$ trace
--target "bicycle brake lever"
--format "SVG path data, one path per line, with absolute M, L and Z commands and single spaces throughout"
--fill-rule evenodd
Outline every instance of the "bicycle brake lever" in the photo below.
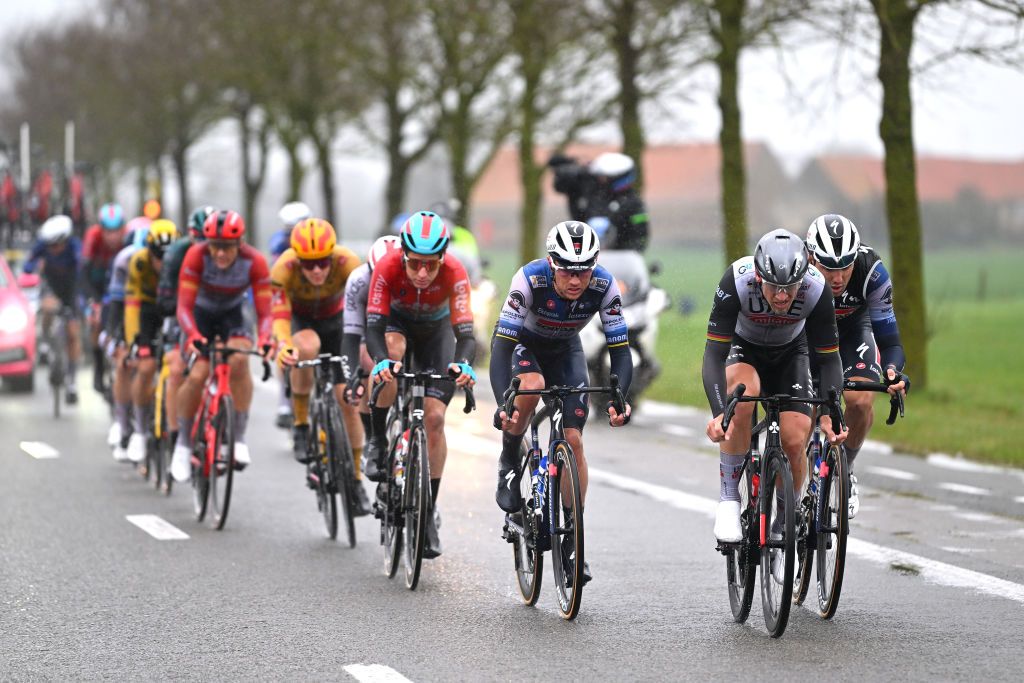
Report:
M 464 414 L 468 414 L 477 408 L 474 394 L 472 388 L 467 386 L 468 387 L 464 387 L 465 397 L 465 404 L 463 410 Z

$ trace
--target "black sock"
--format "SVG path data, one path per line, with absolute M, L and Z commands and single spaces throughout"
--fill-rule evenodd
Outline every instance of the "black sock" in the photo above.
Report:
M 386 433 L 387 419 L 389 408 L 385 408 L 371 407 L 371 430 L 373 437 L 380 436 L 382 439 Z
M 177 430 L 173 430 L 169 432 L 170 442 L 172 445 L 177 443 L 177 438 L 178 432 Z
M 370 413 L 361 413 L 360 411 L 359 416 L 361 421 L 364 428 L 364 433 L 368 439 L 372 434 L 372 426 L 371 417 Z
M 432 505 L 436 505 L 441 478 L 433 479 L 433 477 L 430 481 L 431 492 L 432 498 Z
M 499 468 L 505 470 L 518 468 L 520 463 L 519 454 L 520 447 L 524 438 L 524 434 L 514 434 L 508 431 L 504 431 L 502 437 L 502 449 L 499 461 Z

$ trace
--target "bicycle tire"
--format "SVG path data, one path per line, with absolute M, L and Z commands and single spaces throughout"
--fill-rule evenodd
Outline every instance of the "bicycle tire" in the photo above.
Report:
M 330 440 L 322 403 L 318 398 L 314 398 L 310 411 L 310 436 L 308 447 L 307 482 L 311 483 L 317 500 L 317 508 L 323 518 L 329 539 L 334 540 L 337 534 L 337 511 L 336 500 L 330 489 L 330 474 L 327 470 L 331 450 L 333 446 Z
M 408 450 L 405 468 L 406 485 L 403 509 L 405 517 L 404 527 L 405 531 L 405 577 L 406 587 L 410 590 L 416 590 L 421 572 L 427 525 L 433 521 L 429 518 L 433 513 L 429 475 L 429 463 L 425 432 L 422 425 L 414 425 L 410 431 Z
M 543 574 L 543 553 L 537 549 L 536 532 L 538 521 L 530 502 L 532 495 L 531 466 L 529 452 L 524 443 L 521 448 L 520 467 L 520 487 L 523 504 L 521 510 L 524 531 L 522 535 L 518 535 L 513 544 L 514 560 L 518 586 L 524 603 L 528 606 L 534 606 L 539 598 Z
M 761 553 L 761 584 L 762 610 L 767 630 L 773 638 L 780 638 L 784 633 L 787 625 L 792 599 L 793 578 L 795 558 L 795 514 L 793 502 L 793 481 L 788 462 L 780 451 L 772 451 L 765 456 L 764 471 L 765 475 L 760 482 L 759 500 L 760 516 L 764 531 L 765 543 Z M 780 485 L 785 503 L 782 513 L 781 538 L 774 539 L 773 527 L 779 514 L 775 489 Z M 782 577 L 777 580 L 771 568 L 772 559 L 778 557 L 780 551 L 783 564 Z
M 51 352 L 49 376 L 49 383 L 51 387 L 53 416 L 56 420 L 60 418 L 61 408 L 62 391 L 65 379 L 64 361 L 62 344 L 55 342 L 51 348 Z M 58 334 L 63 334 L 62 330 L 58 329 Z M 59 337 L 54 335 L 55 339 Z
M 582 500 L 577 463 L 573 452 L 567 442 L 561 441 L 556 444 L 549 457 L 556 465 L 556 475 L 548 482 L 551 513 L 555 529 L 560 530 L 552 541 L 552 565 L 559 611 L 564 620 L 573 620 L 578 614 L 582 599 L 582 580 L 584 560 L 584 531 L 582 515 Z M 563 514 L 561 497 L 561 482 L 563 476 L 568 476 L 570 495 L 568 510 L 573 518 L 564 520 L 560 528 L 559 523 Z M 563 555 L 565 540 L 567 534 L 571 552 L 569 563 Z
M 820 483 L 819 495 L 824 497 L 821 507 L 824 513 L 817 538 L 817 551 L 818 567 L 817 576 L 819 616 L 830 620 L 837 612 L 843 581 L 847 540 L 849 529 L 848 512 L 848 468 L 845 449 L 832 445 L 827 454 L 828 472 Z
M 801 503 L 796 521 L 796 565 L 794 575 L 793 598 L 793 604 L 798 606 L 803 604 L 809 590 L 815 555 L 814 545 L 811 541 L 811 535 L 815 533 L 815 514 L 817 493 L 812 494 L 808 492 L 809 499 L 805 498 Z M 808 478 L 814 478 L 814 459 L 811 454 L 811 443 L 806 448 L 807 474 Z
M 404 477 L 399 481 L 396 477 L 397 460 L 398 456 L 397 451 L 401 433 L 401 423 L 396 417 L 389 420 L 387 434 L 387 480 L 383 483 L 379 484 L 375 496 L 378 504 L 381 508 L 381 540 L 385 553 L 385 574 L 392 579 L 397 572 L 403 544 L 403 529 L 404 517 L 402 510 L 405 481 Z
M 750 499 L 752 474 L 748 465 L 744 470 L 738 484 L 740 498 L 742 542 L 726 552 L 727 574 L 727 586 L 731 610 L 735 623 L 743 623 L 747 620 L 752 606 L 757 562 L 751 549 L 756 547 L 754 540 L 757 528 Z
M 353 486 L 358 485 L 356 481 L 352 450 L 347 431 L 337 402 L 329 394 L 327 413 L 330 428 L 328 433 L 333 434 L 334 447 L 331 451 L 329 480 L 332 488 L 338 495 L 338 506 L 342 515 L 340 519 L 343 523 L 350 548 L 354 548 L 357 542 L 355 526 L 355 502 Z
M 210 497 L 213 503 L 213 516 L 212 521 L 216 530 L 222 530 L 226 523 L 231 500 L 234 470 L 234 413 L 232 396 L 220 396 L 220 402 L 215 420 L 216 443 L 213 450 L 214 458 L 213 465 L 210 469 Z

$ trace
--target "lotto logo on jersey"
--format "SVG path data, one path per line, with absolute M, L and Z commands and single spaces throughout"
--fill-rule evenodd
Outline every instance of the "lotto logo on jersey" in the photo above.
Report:
M 468 312 L 469 308 L 469 292 L 470 290 L 468 281 L 464 280 L 460 280 L 454 284 L 455 300 L 455 306 L 456 312 L 464 314 Z

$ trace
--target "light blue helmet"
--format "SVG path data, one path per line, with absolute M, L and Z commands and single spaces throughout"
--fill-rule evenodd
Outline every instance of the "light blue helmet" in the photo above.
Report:
M 132 245 L 137 248 L 141 248 L 146 246 L 149 232 L 149 224 L 144 227 L 140 227 L 135 230 L 132 235 Z
M 406 220 L 402 228 L 401 235 L 403 251 L 424 255 L 439 254 L 444 252 L 450 240 L 450 232 L 441 217 L 430 211 L 421 211 L 415 213 Z
M 104 230 L 118 230 L 124 226 L 124 213 L 122 208 L 119 204 L 113 203 L 107 203 L 100 208 L 99 215 L 99 222 Z

